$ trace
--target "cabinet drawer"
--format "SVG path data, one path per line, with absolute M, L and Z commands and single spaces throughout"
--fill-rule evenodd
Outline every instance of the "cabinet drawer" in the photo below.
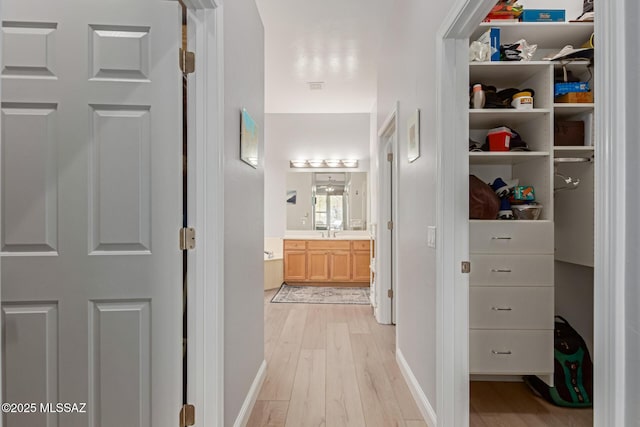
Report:
M 469 279 L 470 286 L 512 286 L 516 285 L 527 286 L 553 286 L 554 282 L 554 255 L 497 255 L 471 254 L 471 271 Z
M 352 249 L 355 250 L 367 250 L 367 252 L 370 248 L 370 241 L 368 240 L 355 240 L 357 241 L 352 241 Z
M 521 329 L 536 330 L 547 329 L 552 330 L 554 326 L 554 287 L 472 287 L 469 296 L 470 301 L 469 318 L 470 329 L 502 329 L 517 330 Z
M 309 250 L 350 250 L 350 241 L 335 241 L 311 240 L 307 242 Z
M 469 249 L 471 253 L 540 254 L 554 254 L 553 222 L 544 221 L 493 221 L 487 222 L 471 221 L 469 232 Z
M 498 330 L 470 330 L 469 339 L 470 352 L 469 357 L 470 374 L 548 374 L 553 372 L 554 367 L 553 344 L 553 331 L 520 331 Z
M 284 244 L 283 246 L 284 250 L 291 249 L 298 250 L 302 250 L 306 249 L 306 241 L 302 240 L 284 240 Z

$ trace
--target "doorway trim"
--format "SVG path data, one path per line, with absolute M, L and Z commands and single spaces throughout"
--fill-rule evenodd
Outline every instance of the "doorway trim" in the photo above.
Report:
M 379 129 L 377 149 L 379 159 L 378 178 L 378 223 L 376 241 L 378 246 L 376 250 L 376 258 L 377 262 L 376 271 L 377 276 L 375 289 L 376 297 L 376 308 L 375 312 L 376 320 L 382 324 L 392 324 L 398 293 L 397 251 L 398 243 L 396 225 L 398 190 L 398 140 L 399 132 L 398 123 L 399 105 L 397 101 L 392 110 Z M 385 145 L 385 139 L 392 135 L 394 136 L 393 157 L 391 171 L 391 176 L 388 175 L 386 165 L 387 160 L 384 156 L 380 156 Z M 389 208 L 391 208 L 392 214 L 391 220 L 394 224 L 392 239 L 382 238 L 387 229 L 386 221 Z M 389 200 L 385 191 L 389 185 L 388 181 L 389 177 L 393 181 L 390 190 L 393 196 Z M 393 298 L 389 299 L 387 293 L 389 289 L 393 289 Z M 390 276 L 392 284 L 385 282 Z
M 188 50 L 195 53 L 195 72 L 188 75 L 188 213 L 189 225 L 197 230 L 196 248 L 188 256 L 187 300 L 188 350 L 187 393 L 188 402 L 196 406 L 196 418 L 198 425 L 224 426 L 224 193 L 224 101 L 223 0 L 182 0 L 187 9 Z
M 468 155 L 466 144 L 452 144 L 451 141 L 466 141 L 468 137 L 468 39 L 473 30 L 495 3 L 495 0 L 458 0 L 439 31 L 437 38 L 437 150 L 438 171 L 437 246 L 437 402 L 438 426 L 464 426 L 469 424 L 468 311 L 468 276 L 461 273 L 460 262 L 468 260 L 468 228 L 459 226 L 468 222 L 468 162 L 460 161 Z M 625 227 L 626 223 L 625 188 L 625 163 L 626 127 L 624 109 L 628 96 L 624 88 L 626 75 L 625 38 L 625 0 L 612 0 L 613 4 L 595 4 L 597 18 L 595 28 L 599 42 L 598 59 L 595 64 L 596 84 L 594 90 L 598 101 L 595 108 L 596 143 L 595 218 L 594 321 L 594 359 L 597 368 L 594 372 L 594 426 L 625 425 L 625 317 L 624 313 L 625 275 Z

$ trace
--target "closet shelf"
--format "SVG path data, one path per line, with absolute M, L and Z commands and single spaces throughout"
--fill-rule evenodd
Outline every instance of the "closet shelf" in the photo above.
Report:
M 590 113 L 594 112 L 594 103 L 554 103 L 554 115 L 559 118 L 564 118 L 581 114 Z
M 482 34 L 492 27 L 498 27 L 501 31 L 500 36 L 502 40 L 512 42 L 523 39 L 532 44 L 537 44 L 539 49 L 559 49 L 568 44 L 575 46 L 579 46 L 589 39 L 594 30 L 594 22 L 507 22 L 503 23 L 495 22 L 481 23 L 477 30 L 471 35 L 470 40 L 475 41 Z
M 507 152 L 469 152 L 469 163 L 479 165 L 513 165 L 541 158 L 549 157 L 550 153 L 546 151 L 536 151 L 522 152 L 511 151 Z
M 469 120 L 470 128 L 475 129 L 487 129 L 498 126 L 505 125 L 513 127 L 519 124 L 529 122 L 534 119 L 541 118 L 548 114 L 553 110 L 546 108 L 536 108 L 529 110 L 503 109 L 469 109 Z
M 580 158 L 580 157 L 587 158 L 592 158 L 594 154 L 594 146 L 555 146 L 554 149 L 554 158 L 569 158 L 573 157 Z

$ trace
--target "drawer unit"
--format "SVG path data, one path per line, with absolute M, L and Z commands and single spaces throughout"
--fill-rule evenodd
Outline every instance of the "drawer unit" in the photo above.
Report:
M 471 261 L 470 286 L 553 286 L 554 282 L 554 256 L 550 254 L 548 255 L 503 255 L 471 254 Z
M 333 241 L 314 240 L 310 240 L 306 243 L 309 250 L 343 250 L 350 251 L 350 241 L 339 241 L 331 240 Z
M 554 249 L 554 222 L 542 221 L 469 221 L 469 249 L 471 253 L 516 254 L 554 254 Z
M 538 330 L 543 329 L 554 330 L 554 287 L 472 287 L 470 293 L 469 326 L 474 329 Z
M 306 248 L 306 241 L 302 240 L 284 240 L 283 245 L 284 250 L 305 250 Z
M 370 241 L 368 240 L 363 240 L 359 241 L 352 241 L 352 249 L 357 251 L 360 250 L 364 250 L 368 251 L 370 248 Z
M 510 375 L 533 374 L 548 374 L 553 372 L 554 367 L 553 344 L 553 331 L 535 331 L 483 330 L 471 330 L 469 336 L 470 357 L 469 366 L 471 374 L 483 374 L 487 375 L 496 374 Z

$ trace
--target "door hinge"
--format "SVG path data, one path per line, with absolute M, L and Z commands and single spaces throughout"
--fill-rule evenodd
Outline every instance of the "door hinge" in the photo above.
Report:
M 388 221 L 387 226 L 388 230 L 393 230 L 394 226 L 394 225 L 393 221 Z
M 393 153 L 387 153 L 387 160 L 390 162 L 394 161 L 393 160 Z
M 191 250 L 195 249 L 196 237 L 196 233 L 195 228 L 191 227 L 185 227 L 180 229 L 180 237 L 179 242 L 180 246 L 180 250 Z
M 393 298 L 394 294 L 393 289 L 389 289 L 387 294 L 388 296 L 388 298 Z
M 461 264 L 461 272 L 467 274 L 469 274 L 471 271 L 471 263 L 468 261 L 463 261 Z
M 180 411 L 180 418 L 179 427 L 187 427 L 195 425 L 195 406 L 190 404 L 184 404 Z
M 185 74 L 192 74 L 195 70 L 195 53 L 179 48 L 179 62 L 181 71 Z

